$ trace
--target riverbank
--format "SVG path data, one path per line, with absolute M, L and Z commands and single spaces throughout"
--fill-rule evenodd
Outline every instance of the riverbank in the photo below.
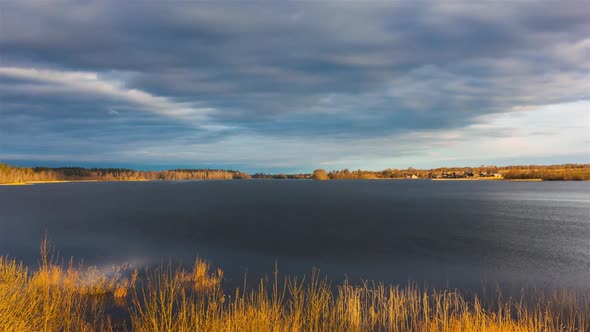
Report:
M 533 179 L 515 179 L 495 178 L 490 177 L 486 178 L 429 178 L 425 179 L 399 178 L 374 178 L 352 179 L 332 179 L 327 181 L 366 180 L 372 180 L 370 181 L 379 180 L 387 181 L 396 180 L 405 180 L 409 181 L 414 180 L 448 181 L 495 181 L 518 182 L 532 182 L 555 181 L 574 181 L 572 180 L 555 180 Z M 137 179 L 135 180 L 117 180 L 113 181 L 99 180 L 65 180 L 43 181 L 30 181 L 6 183 L 0 183 L 0 186 L 26 186 L 42 184 L 76 183 L 122 182 L 147 182 L 170 181 L 203 181 L 201 180 L 159 180 Z M 581 180 L 585 182 L 590 180 Z M 302 180 L 300 179 L 296 179 L 295 181 Z M 302 179 L 306 180 L 310 179 Z
M 46 181 L 28 181 L 20 182 L 4 183 L 0 183 L 0 186 L 22 186 L 40 184 L 45 184 L 62 183 L 83 182 L 102 182 L 98 180 L 48 180 Z M 137 180 L 140 181 L 142 180 Z M 104 182 L 106 181 L 101 181 Z
M 506 179 L 507 181 L 514 182 L 534 182 L 551 181 L 581 181 L 579 180 L 546 180 L 538 178 L 534 179 Z M 584 181 L 589 181 L 587 180 L 581 180 Z
M 429 180 L 438 181 L 500 181 L 507 180 L 501 177 L 466 177 L 464 178 L 433 178 Z

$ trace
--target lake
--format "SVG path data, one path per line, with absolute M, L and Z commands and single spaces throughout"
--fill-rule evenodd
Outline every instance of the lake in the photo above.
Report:
M 571 287 L 590 290 L 590 182 L 433 181 L 419 180 L 364 181 L 250 180 L 242 181 L 68 183 L 25 186 L 0 186 L 0 254 L 18 258 L 31 265 L 37 263 L 40 241 L 46 229 L 61 257 L 83 259 L 85 264 L 107 269 L 112 265 L 128 262 L 140 268 L 172 260 L 176 263 L 190 264 L 198 254 L 226 271 L 227 283 L 241 284 L 246 272 L 249 278 L 272 273 L 276 262 L 281 273 L 308 274 L 314 266 L 337 282 L 345 277 L 355 281 L 370 279 L 390 283 L 405 283 L 410 280 L 438 287 L 477 288 L 483 284 L 507 287 Z

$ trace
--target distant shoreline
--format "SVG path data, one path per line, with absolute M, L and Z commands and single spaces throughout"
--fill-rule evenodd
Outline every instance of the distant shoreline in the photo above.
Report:
M 330 181 L 344 181 L 367 180 L 371 181 L 374 180 L 420 180 L 443 181 L 491 181 L 514 182 L 570 182 L 573 180 L 554 180 L 532 179 L 516 179 L 494 178 L 421 178 L 417 179 L 401 178 L 368 178 L 366 179 L 343 179 L 327 180 Z M 37 181 L 30 181 L 6 183 L 0 183 L 0 186 L 26 186 L 42 184 L 76 183 L 96 183 L 119 182 L 187 182 L 208 181 L 206 180 L 153 180 L 145 179 L 143 180 L 117 180 L 113 181 L 97 180 L 59 180 Z M 221 181 L 232 181 L 230 180 L 218 180 Z M 292 181 L 302 180 L 300 179 L 296 179 Z M 312 180 L 310 179 L 302 179 L 305 180 Z M 267 179 L 272 181 L 274 179 Z
M 230 180 L 267 179 L 302 180 L 306 179 L 321 180 L 373 180 L 428 179 L 438 181 L 501 181 L 526 182 L 551 181 L 579 181 L 590 180 L 590 164 L 579 164 L 511 166 L 443 167 L 432 169 L 386 169 L 382 171 L 362 170 L 351 171 L 347 169 L 327 171 L 323 169 L 316 169 L 312 173 L 274 174 L 256 173 L 251 175 L 242 171 L 215 169 L 181 169 L 146 171 L 121 168 L 43 167 L 36 167 L 32 168 L 12 166 L 0 163 L 0 185 L 26 185 L 52 183 L 85 182 L 169 181 Z
M 39 184 L 44 184 L 65 183 L 84 183 L 107 182 L 140 182 L 155 181 L 159 180 L 140 180 L 118 181 L 114 181 L 92 180 L 48 180 L 46 181 L 26 181 L 20 182 L 4 183 L 0 183 L 0 186 L 25 186 Z
M 58 180 L 36 181 L 28 181 L 18 182 L 4 183 L 0 183 L 0 186 L 27 186 L 41 184 L 49 184 L 72 183 L 111 183 L 134 182 L 187 182 L 210 181 L 235 181 L 235 179 L 198 179 L 176 180 L 165 180 L 137 179 L 132 180 Z
M 501 177 L 467 177 L 463 178 L 432 178 L 429 180 L 438 181 L 510 181 L 510 179 L 506 179 Z M 540 179 L 531 179 L 531 181 L 535 181 L 539 180 L 543 181 Z
M 60 183 L 81 182 L 106 182 L 108 181 L 90 180 L 49 180 L 45 181 L 28 181 L 18 182 L 4 183 L 0 183 L 0 186 L 24 186 L 38 184 L 43 184 Z

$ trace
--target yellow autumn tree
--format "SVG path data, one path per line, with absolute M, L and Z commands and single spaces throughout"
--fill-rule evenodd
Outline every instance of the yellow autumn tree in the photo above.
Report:
M 317 180 L 329 180 L 329 177 L 326 171 L 322 169 L 315 169 L 312 175 L 312 179 Z

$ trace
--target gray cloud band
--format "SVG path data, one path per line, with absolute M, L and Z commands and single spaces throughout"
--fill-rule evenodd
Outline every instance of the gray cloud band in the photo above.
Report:
M 551 2 L 512 2 L 469 4 L 461 2 L 329 3 L 314 2 L 277 4 L 255 2 L 177 3 L 167 5 L 111 2 L 63 2 L 48 4 L 21 1 L 0 3 L 2 17 L 0 39 L 0 83 L 1 107 L 0 137 L 7 152 L 16 152 L 36 137 L 52 137 L 55 145 L 77 138 L 95 140 L 116 149 L 115 142 L 149 142 L 181 139 L 191 143 L 216 141 L 237 135 L 282 137 L 362 139 L 422 130 L 443 130 L 468 126 L 485 114 L 507 112 L 522 106 L 553 104 L 589 99 L 590 47 L 589 1 Z

